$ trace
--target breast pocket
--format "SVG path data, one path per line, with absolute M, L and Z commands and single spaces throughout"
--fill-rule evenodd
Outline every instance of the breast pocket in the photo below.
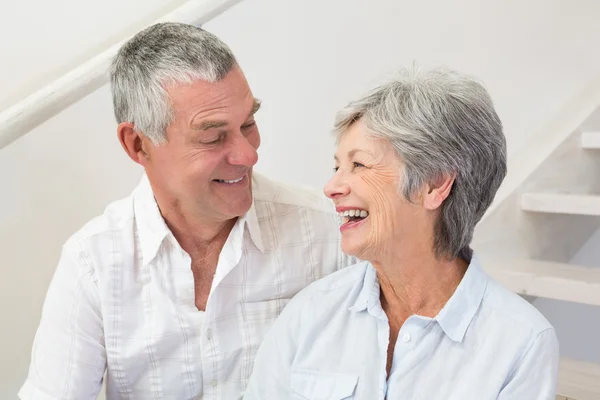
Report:
M 291 372 L 290 385 L 292 399 L 303 400 L 345 400 L 354 399 L 358 379 L 358 375 L 337 373 L 327 373 L 316 371 L 295 370 Z
M 244 384 L 247 384 L 252 371 L 255 356 L 260 345 L 266 334 L 274 322 L 290 299 L 277 299 L 259 302 L 238 303 L 238 321 L 240 325 L 243 350 L 240 364 L 241 372 L 241 379 Z

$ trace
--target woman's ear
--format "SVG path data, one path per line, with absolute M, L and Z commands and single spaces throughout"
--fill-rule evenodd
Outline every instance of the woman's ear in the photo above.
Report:
M 456 177 L 456 173 L 451 174 L 444 174 L 440 176 L 426 185 L 426 191 L 423 200 L 423 206 L 428 210 L 435 210 L 440 207 L 444 200 L 446 200 L 450 193 Z

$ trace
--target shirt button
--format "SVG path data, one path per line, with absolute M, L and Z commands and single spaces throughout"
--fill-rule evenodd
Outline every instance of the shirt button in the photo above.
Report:
M 212 331 L 209 327 L 209 329 L 207 329 L 206 334 L 207 339 L 210 340 L 212 339 Z
M 218 385 L 218 381 L 217 380 L 213 380 L 209 383 L 214 387 L 216 387 Z
M 410 334 L 406 333 L 402 338 L 403 342 L 408 343 L 411 339 L 411 338 Z

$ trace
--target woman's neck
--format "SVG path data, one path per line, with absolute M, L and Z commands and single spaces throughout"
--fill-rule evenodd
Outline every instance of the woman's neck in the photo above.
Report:
M 432 251 L 413 249 L 413 251 L 398 251 L 395 255 L 383 260 L 373 261 L 372 263 L 376 270 L 381 289 L 381 298 L 382 306 L 389 319 L 400 323 L 400 325 L 409 317 L 415 314 L 430 317 L 436 316 L 453 294 L 465 274 L 468 263 L 460 258 L 449 260 L 437 258 Z

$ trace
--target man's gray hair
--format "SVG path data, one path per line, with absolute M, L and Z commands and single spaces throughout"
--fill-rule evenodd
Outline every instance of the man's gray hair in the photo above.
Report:
M 352 102 L 337 114 L 335 126 L 338 142 L 344 133 L 354 122 L 361 120 L 369 134 L 389 141 L 404 164 L 402 194 L 408 200 L 427 183 L 432 182 L 447 174 L 456 174 L 456 178 L 450 193 L 442 205 L 440 217 L 436 223 L 434 247 L 437 256 L 450 259 L 459 256 L 470 262 L 472 254 L 470 245 L 475 227 L 491 203 L 506 174 L 506 143 L 501 121 L 494 109 L 492 101 L 486 89 L 474 79 L 454 71 L 440 68 L 426 71 L 414 69 L 401 71 L 397 78 L 376 88 L 362 99 Z
M 113 60 L 110 70 L 110 81 L 115 115 L 118 123 L 127 122 L 134 124 L 136 131 L 142 132 L 156 144 L 166 143 L 166 128 L 172 122 L 173 116 L 168 95 L 165 88 L 170 85 L 180 83 L 191 83 L 197 80 L 215 82 L 224 78 L 236 65 L 235 57 L 229 48 L 214 35 L 198 27 L 179 23 L 160 23 L 149 27 L 137 34 L 123 45 Z

